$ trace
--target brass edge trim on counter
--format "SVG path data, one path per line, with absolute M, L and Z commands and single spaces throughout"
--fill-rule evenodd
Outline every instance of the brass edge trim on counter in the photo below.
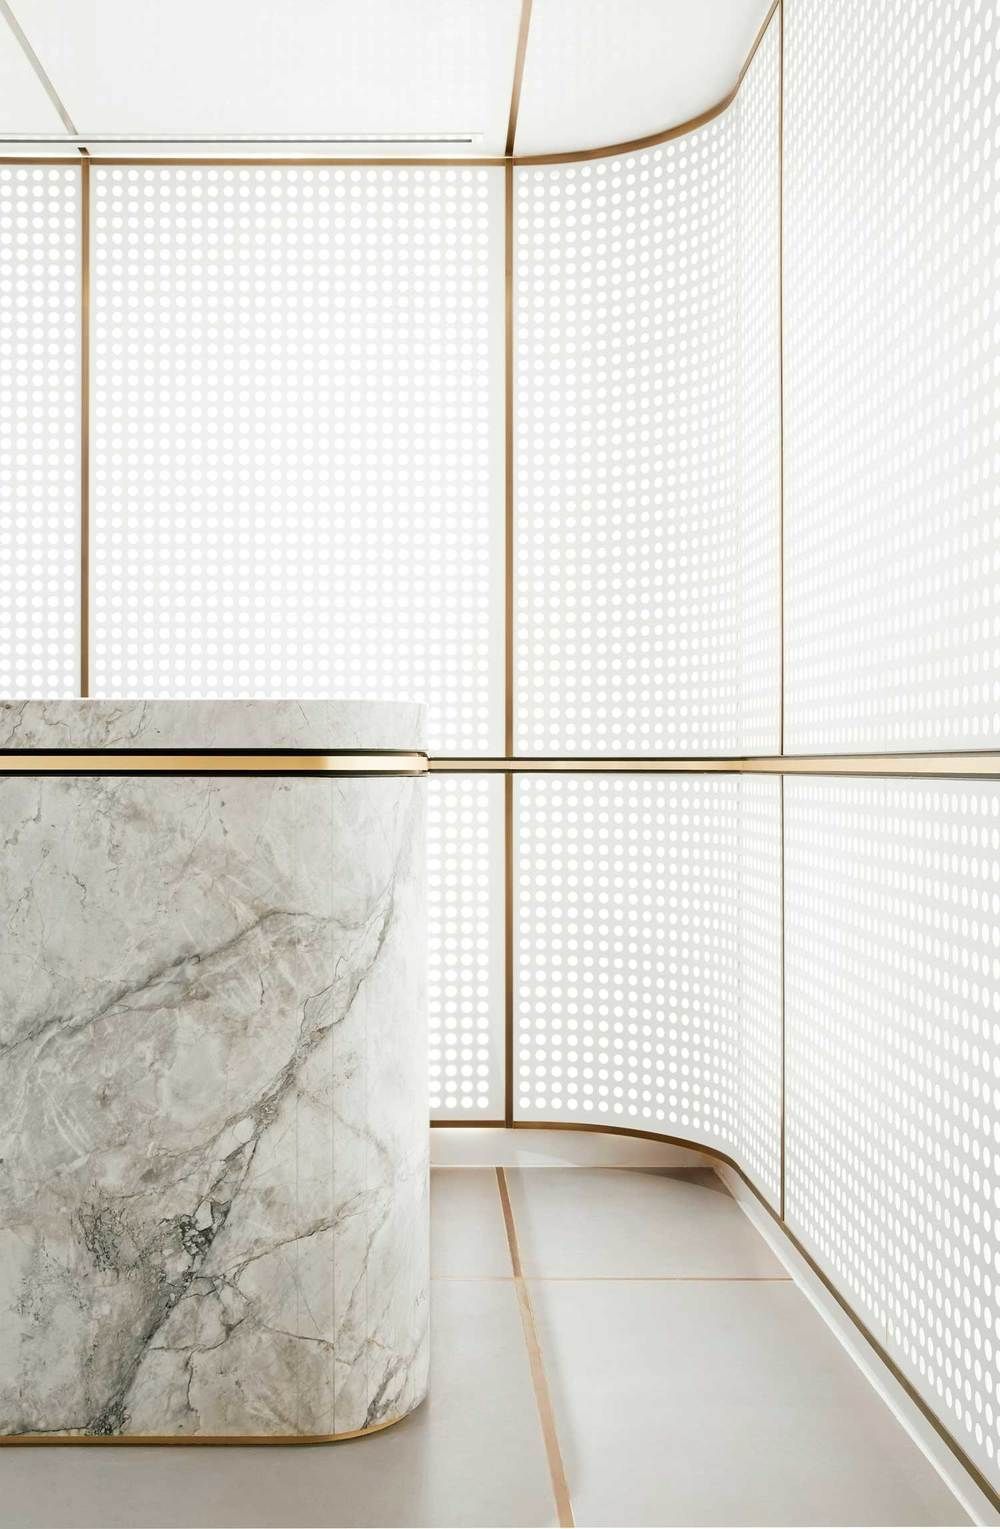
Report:
M 1000 1494 L 917 1390 L 885 1347 L 860 1318 L 829 1276 L 788 1225 L 783 1216 L 768 1200 L 737 1160 L 721 1149 L 686 1137 L 642 1129 L 587 1122 L 516 1119 L 512 1122 L 512 1130 L 574 1131 L 637 1138 L 695 1150 L 733 1170 L 759 1203 L 795 1251 L 804 1261 L 915 1406 L 991 1506 L 1000 1511 Z
M 847 776 L 937 778 L 962 777 L 1000 778 L 1000 753 L 971 751 L 945 753 L 742 756 L 738 757 L 516 757 L 436 757 L 429 760 L 429 770 L 435 773 L 494 773 L 501 774 L 538 773 L 700 774 L 707 773 L 794 775 L 843 775 Z
M 411 1415 L 414 1409 L 361 1429 L 330 1434 L 258 1435 L 108 1435 L 36 1434 L 0 1435 L 0 1447 L 61 1447 L 126 1446 L 167 1447 L 302 1446 L 332 1444 L 360 1438 L 383 1431 Z
M 70 776 L 211 775 L 262 776 L 424 776 L 428 771 L 428 756 L 418 751 L 373 750 L 310 752 L 199 751 L 170 750 L 148 751 L 108 750 L 93 752 L 71 750 L 36 752 L 26 750 L 0 751 L 0 776 L 13 774 Z

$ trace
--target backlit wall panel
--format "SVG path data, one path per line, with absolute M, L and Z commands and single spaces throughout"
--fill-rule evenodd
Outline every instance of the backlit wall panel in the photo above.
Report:
M 71 697 L 79 692 L 79 595 L 81 306 L 80 301 L 81 235 L 80 172 L 73 168 L 0 165 L 0 695 L 7 697 Z
M 427 701 L 429 746 L 438 753 L 500 752 L 502 745 L 503 282 L 502 173 L 482 168 L 93 168 L 93 670 L 96 695 L 327 696 Z
M 791 1227 L 973 1459 L 996 1480 L 1000 1420 L 1000 783 L 790 778 L 785 782 L 786 956 L 786 1216 Z
M 779 751 L 780 645 L 780 449 L 780 285 L 779 24 L 773 19 L 760 43 L 734 106 L 739 140 L 737 185 L 739 333 L 738 360 L 738 498 L 737 515 L 739 555 L 739 686 L 736 734 L 739 752 L 771 754 Z
M 752 1176 L 773 1199 L 778 1193 L 780 1102 L 773 1075 L 780 1062 L 780 883 L 765 884 L 780 862 L 778 781 L 726 775 L 655 776 L 598 774 L 528 775 L 516 781 L 516 1105 L 518 1116 L 639 1128 L 697 1139 L 746 1160 Z
M 786 740 L 791 752 L 893 751 L 996 747 L 1000 734 L 1000 588 L 995 455 L 1000 386 L 996 221 L 1000 174 L 995 138 L 1000 62 L 1000 9 L 990 0 L 895 0 L 891 6 L 860 0 L 785 0 L 784 201 Z
M 504 1113 L 504 938 L 502 890 L 504 857 L 504 792 L 502 776 L 433 774 L 427 781 L 429 1069 L 431 1116 L 437 1119 L 501 1119 Z
M 777 28 L 772 24 L 735 106 L 699 130 L 638 153 L 588 162 L 516 169 L 516 737 L 522 754 L 729 754 L 776 747 L 778 710 L 778 205 Z

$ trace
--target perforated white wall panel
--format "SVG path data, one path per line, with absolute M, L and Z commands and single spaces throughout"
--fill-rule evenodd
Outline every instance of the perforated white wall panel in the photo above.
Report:
M 761 40 L 734 107 L 739 138 L 737 187 L 740 326 L 738 353 L 738 490 L 737 519 L 739 542 L 739 705 L 736 734 L 740 752 L 772 754 L 779 750 L 780 641 L 780 276 L 779 27 L 776 15 Z
M 1000 164 L 994 145 L 1000 63 L 1000 10 L 992 0 L 897 0 L 890 6 L 859 0 L 787 0 L 785 30 L 784 183 L 786 738 L 789 750 L 822 752 L 995 746 L 1000 734 L 1000 571 L 997 564 L 995 423 L 1000 396 L 1000 326 L 997 322 L 996 217 Z
M 786 780 L 786 1215 L 791 1226 L 969 1454 L 997 1483 L 1000 1397 L 1000 786 L 995 783 L 832 780 L 821 778 Z
M 432 775 L 428 780 L 428 991 L 430 1100 L 433 1119 L 503 1119 L 504 1110 L 504 1039 L 503 778 L 478 775 Z
M 733 1154 L 775 1209 L 780 1207 L 781 1177 L 782 1051 L 782 948 L 781 781 L 773 777 L 745 776 L 740 780 L 738 883 L 739 911 L 739 995 L 735 1018 L 739 1042 L 737 1081 L 737 1118 Z
M 575 1120 L 644 1129 L 693 1138 L 743 1158 L 765 1192 L 775 1193 L 780 1118 L 773 1080 L 764 1075 L 780 1061 L 780 900 L 775 887 L 764 883 L 779 862 L 778 781 L 727 776 L 582 775 L 522 775 L 516 782 L 516 971 L 517 1109 L 519 1118 Z
M 502 747 L 502 613 L 503 381 L 502 172 L 485 169 L 303 168 L 93 169 L 94 691 L 103 695 L 337 696 L 427 701 L 429 746 L 438 753 L 492 752 Z
M 75 168 L 0 166 L 0 694 L 6 697 L 66 697 L 76 694 L 79 680 L 80 355 L 81 173 Z
M 777 746 L 778 491 L 777 37 L 772 25 L 735 107 L 698 131 L 639 153 L 578 164 L 523 168 L 516 171 L 516 505 L 517 740 L 527 754 L 724 754 Z

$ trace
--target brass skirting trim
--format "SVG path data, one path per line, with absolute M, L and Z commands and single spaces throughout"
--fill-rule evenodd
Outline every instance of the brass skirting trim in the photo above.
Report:
M 0 1435 L 0 1447 L 87 1447 L 100 1446 L 123 1447 L 165 1447 L 304 1446 L 340 1443 L 378 1433 L 397 1424 L 417 1409 L 412 1410 L 361 1429 L 330 1434 L 252 1435 L 104 1435 L 33 1434 Z
M 429 759 L 429 769 L 435 773 L 489 773 L 510 775 L 536 773 L 698 774 L 705 773 L 795 775 L 835 775 L 877 777 L 949 778 L 954 777 L 1000 778 L 1000 753 L 970 751 L 949 753 L 792 755 L 775 756 L 630 758 L 626 757 L 437 757 Z
M 1000 1494 L 945 1426 L 903 1372 L 887 1350 L 856 1313 L 827 1274 L 788 1226 L 782 1214 L 774 1208 L 738 1162 L 722 1150 L 685 1137 L 646 1130 L 593 1123 L 550 1121 L 514 1120 L 512 1129 L 567 1131 L 609 1134 L 650 1140 L 695 1150 L 731 1168 L 739 1177 L 858 1331 L 967 1474 L 995 1509 L 1000 1510 Z
M 57 776 L 143 776 L 147 775 L 190 776 L 204 775 L 269 776 L 421 776 L 428 772 L 427 756 L 419 752 L 388 750 L 310 752 L 198 751 L 173 750 L 151 751 L 108 750 L 96 752 L 66 750 L 45 752 L 19 751 L 0 751 L 0 775 Z

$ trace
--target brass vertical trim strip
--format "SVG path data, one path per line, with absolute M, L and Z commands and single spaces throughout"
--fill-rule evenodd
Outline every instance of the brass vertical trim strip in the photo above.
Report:
M 81 301 L 80 448 L 80 656 L 80 696 L 86 699 L 90 694 L 90 379 L 91 367 L 91 169 L 89 159 L 85 158 L 81 165 Z
M 786 912 L 785 879 L 785 778 L 783 774 L 779 778 L 779 829 L 780 961 L 779 982 L 780 1004 L 780 1179 L 779 1212 L 783 1222 L 785 1214 L 786 1152 L 786 1005 L 785 1001 L 786 983 Z
M 535 1396 L 557 1512 L 558 1524 L 564 1529 L 574 1529 L 574 1517 L 565 1468 L 559 1444 L 557 1428 L 529 1291 L 524 1277 L 508 1185 L 504 1168 L 497 1165 L 496 1175 L 515 1287 Z
M 514 997 L 515 917 L 514 890 L 515 851 L 514 838 L 514 775 L 510 771 L 504 775 L 504 1124 L 508 1127 L 513 1126 L 515 1098 L 515 1012 Z
M 521 94 L 532 6 L 532 0 L 522 0 L 509 114 L 505 146 L 505 156 L 513 156 Z
M 784 264 L 783 132 L 784 128 L 783 94 L 784 74 L 784 0 L 778 0 L 778 311 L 779 473 L 778 537 L 779 589 L 779 736 L 778 753 L 783 756 L 785 747 L 785 609 L 784 576 L 784 322 L 783 316 Z
M 514 511 L 515 507 L 514 468 L 514 167 L 508 159 L 504 167 L 504 427 L 504 552 L 505 574 L 504 616 L 504 726 L 505 754 L 509 757 L 514 753 L 515 689 Z M 504 777 L 504 1117 L 507 1126 L 513 1121 L 514 1099 L 514 777 L 507 771 Z M 522 12 L 522 24 L 526 38 L 526 17 L 531 6 L 528 0 Z
M 13 12 L 8 0 L 0 0 L 0 10 L 5 18 L 12 33 L 67 132 L 75 137 L 79 136 L 77 127 L 70 116 L 53 83 Z
M 514 168 L 508 161 L 504 168 L 505 194 L 504 219 L 504 522 L 505 599 L 504 612 L 504 748 L 508 758 L 514 754 L 514 611 L 514 515 L 515 499 L 514 476 L 514 217 Z

